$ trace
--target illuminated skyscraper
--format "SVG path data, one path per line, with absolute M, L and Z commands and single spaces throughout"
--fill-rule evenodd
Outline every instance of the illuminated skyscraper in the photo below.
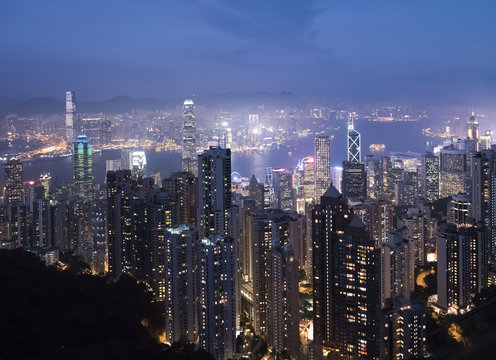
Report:
M 439 198 L 439 158 L 431 153 L 427 153 L 422 156 L 421 165 L 420 171 L 421 169 L 420 179 L 422 195 L 424 199 L 428 202 L 433 202 Z
M 363 202 L 366 200 L 367 181 L 366 176 L 364 163 L 356 162 L 350 162 L 344 161 L 343 164 L 342 185 L 341 185 L 343 197 L 347 200 Z
M 7 206 L 12 206 L 17 204 L 22 201 L 23 193 L 23 179 L 22 181 L 23 167 L 21 161 L 17 159 L 13 158 L 8 160 L 5 166 L 5 183 L 4 204 Z
M 347 145 L 348 162 L 357 163 L 361 162 L 361 150 L 360 135 L 354 128 L 354 117 L 357 116 L 353 113 L 354 114 L 350 114 L 348 121 Z
M 349 209 L 341 195 L 332 185 L 322 197 L 320 204 L 314 207 L 312 214 L 314 308 L 314 341 L 316 345 L 330 346 L 337 350 L 343 359 L 378 359 L 380 355 L 381 335 L 380 337 L 381 279 L 380 254 L 367 234 L 363 223 Z
M 74 135 L 74 127 L 76 120 L 76 114 L 75 91 L 66 91 L 66 117 L 65 121 L 66 131 L 66 140 L 67 144 L 71 144 L 74 140 L 75 136 Z
M 330 161 L 330 137 L 326 136 L 322 136 L 320 137 L 316 137 L 314 142 L 315 148 L 315 197 L 316 201 L 320 201 L 320 198 L 329 187 L 331 183 L 331 175 L 330 170 L 331 166 Z
M 467 139 L 472 140 L 478 140 L 479 138 L 479 124 L 477 119 L 473 111 L 472 114 L 469 119 L 467 123 Z
M 439 195 L 440 199 L 458 193 L 467 191 L 466 179 L 468 170 L 467 161 L 467 151 L 457 149 L 451 146 L 440 149 L 440 162 Z
M 44 195 L 47 199 L 49 197 L 50 191 L 51 177 L 50 173 L 42 173 L 39 180 L 44 189 Z
M 230 149 L 223 149 L 219 147 L 211 147 L 203 152 L 203 154 L 198 156 L 199 161 L 198 166 L 198 216 L 197 221 L 201 238 L 205 238 L 211 235 L 226 235 L 228 230 L 229 216 L 229 210 L 232 204 L 231 173 L 231 153 Z
M 167 342 L 172 343 L 177 341 L 186 340 L 190 342 L 195 342 L 197 337 L 198 325 L 197 317 L 198 313 L 197 300 L 197 251 L 198 243 L 196 231 L 185 225 L 178 226 L 165 230 L 165 318 L 166 338 Z
M 436 241 L 437 259 L 437 279 L 438 305 L 442 308 L 446 310 L 450 308 L 463 309 L 469 304 L 470 300 L 484 288 L 488 286 L 488 278 L 490 251 L 490 244 L 482 228 L 471 226 L 461 226 L 457 228 L 453 224 L 449 224 L 446 228 L 441 231 Z
M 196 149 L 196 124 L 194 110 L 194 102 L 190 99 L 184 100 L 183 111 L 183 120 L 182 163 L 182 171 L 192 172 L 195 176 L 198 176 L 198 171 Z
M 472 212 L 472 207 L 471 198 L 469 194 L 463 193 L 460 193 L 451 195 L 451 199 L 448 203 L 447 208 L 447 222 L 459 226 L 467 226 L 471 221 L 469 218 Z
M 198 321 L 199 325 L 198 334 L 199 345 L 212 355 L 218 360 L 227 360 L 232 358 L 235 352 L 236 325 L 235 272 L 235 254 L 234 243 L 233 239 L 217 236 L 201 239 L 199 253 L 198 278 L 199 282 L 198 293 L 199 316 Z
M 73 168 L 74 170 L 73 175 L 76 195 L 86 199 L 91 198 L 93 185 L 92 164 L 92 147 L 87 137 L 83 135 L 79 135 L 73 143 Z

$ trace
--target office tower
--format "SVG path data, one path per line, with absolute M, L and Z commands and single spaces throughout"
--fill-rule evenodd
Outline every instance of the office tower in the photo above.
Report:
M 196 124 L 194 110 L 194 102 L 190 99 L 185 99 L 183 106 L 183 123 L 182 146 L 182 171 L 193 173 L 196 176 L 198 176 L 198 170 L 196 150 Z
M 129 168 L 131 171 L 133 178 L 137 178 L 144 175 L 145 168 L 147 163 L 146 157 L 146 153 L 144 151 L 138 150 L 133 150 L 129 152 Z
M 431 202 L 436 201 L 439 197 L 439 158 L 431 153 L 429 152 L 422 156 L 421 163 L 421 168 L 420 180 L 422 192 L 422 196 L 427 202 Z
M 40 176 L 39 181 L 42 186 L 43 186 L 44 192 L 44 197 L 47 198 L 49 197 L 50 193 L 51 177 L 50 173 L 42 173 Z
M 340 192 L 342 192 L 342 190 L 341 186 L 342 182 L 343 168 L 340 166 L 335 166 L 331 174 L 333 179 L 332 182 L 333 186 Z
M 113 160 L 106 160 L 106 173 L 110 171 L 114 171 L 123 170 L 122 165 L 122 160 L 120 159 L 115 159 Z
M 378 200 L 374 201 L 369 201 L 355 208 L 356 213 L 364 223 L 370 236 L 374 241 L 377 246 L 387 241 L 389 234 L 393 229 L 394 225 L 394 207 L 391 202 L 383 200 Z
M 250 179 L 249 186 L 249 195 L 251 199 L 255 202 L 255 208 L 261 210 L 265 209 L 264 208 L 264 185 L 259 183 L 257 179 L 256 179 L 254 174 Z
M 233 357 L 235 350 L 236 327 L 235 270 L 235 252 L 233 239 L 223 237 L 216 235 L 201 240 L 199 247 L 198 279 L 199 283 L 198 299 L 199 315 L 198 321 L 199 325 L 198 334 L 199 345 L 219 360 L 227 360 Z
M 374 241 L 369 238 L 362 223 L 358 217 L 354 217 L 339 192 L 332 185 L 321 199 L 320 205 L 314 207 L 312 214 L 314 307 L 314 342 L 319 345 L 330 346 L 337 350 L 343 359 L 375 359 L 380 357 L 380 314 L 381 300 L 380 255 L 374 246 Z
M 465 150 L 460 150 L 450 146 L 451 147 L 446 147 L 440 150 L 440 167 L 439 190 L 439 197 L 444 198 L 461 192 L 465 192 L 467 188 L 466 184 L 467 166 L 467 154 Z
M 457 228 L 452 224 L 448 224 L 440 233 L 436 241 L 437 257 L 437 275 L 438 305 L 446 311 L 451 308 L 458 310 L 463 309 L 470 304 L 470 300 L 484 288 L 488 286 L 488 276 L 490 252 L 490 245 L 483 228 L 472 226 L 462 226 Z
M 341 187 L 343 196 L 346 201 L 353 201 L 364 202 L 366 199 L 366 187 L 367 183 L 366 178 L 365 168 L 364 163 L 343 161 L 343 167 L 342 182 Z
M 210 147 L 209 150 L 205 150 L 202 154 L 198 156 L 198 215 L 197 219 L 199 232 L 201 238 L 206 238 L 212 235 L 224 235 L 228 233 L 228 221 L 229 209 L 232 204 L 231 175 L 231 153 L 230 149 L 223 149 L 219 147 Z
M 479 124 L 477 119 L 473 111 L 472 114 L 468 120 L 467 123 L 467 139 L 472 140 L 479 140 Z
M 480 145 L 480 150 L 487 150 L 491 149 L 492 141 L 492 130 L 486 130 L 484 135 L 482 135 L 479 137 Z
M 87 136 L 89 140 L 94 147 L 98 147 L 102 145 L 102 122 L 103 114 L 95 116 L 81 116 L 78 120 L 80 129 L 78 134 L 83 134 Z
M 298 189 L 299 194 L 297 195 L 302 199 L 303 199 L 305 203 L 312 203 L 315 199 L 315 161 L 314 157 L 305 157 L 302 161 L 303 170 L 303 174 L 300 185 Z
M 178 224 L 196 225 L 197 221 L 198 188 L 197 178 L 195 178 L 193 174 L 185 172 L 176 172 L 171 174 L 170 178 L 164 179 L 162 186 L 163 191 L 167 192 L 175 201 L 178 208 L 178 213 L 177 218 Z
M 277 245 L 272 248 L 270 267 L 267 269 L 271 280 L 269 287 L 269 300 L 268 339 L 268 344 L 276 354 L 281 354 L 284 352 L 288 353 L 291 357 L 297 358 L 299 350 L 299 318 L 298 295 L 298 266 L 290 243 L 283 246 Z
M 371 199 L 375 199 L 379 198 L 380 193 L 379 182 L 379 162 L 375 159 L 373 155 L 367 155 L 365 161 L 365 168 L 367 180 L 367 196 Z
M 274 177 L 273 168 L 271 167 L 266 167 L 265 172 L 264 195 L 264 208 L 275 208 L 276 203 L 276 199 L 274 185 Z
M 5 182 L 4 203 L 7 207 L 15 205 L 22 202 L 23 194 L 23 167 L 21 161 L 17 159 L 13 158 L 6 162 L 5 167 Z
M 93 185 L 92 164 L 92 147 L 87 137 L 83 135 L 79 135 L 73 143 L 73 174 L 75 190 L 76 195 L 84 199 L 90 199 L 92 196 Z
M 275 196 L 277 200 L 277 208 L 278 208 L 284 211 L 295 211 L 296 209 L 295 197 L 294 184 L 294 175 L 292 169 L 273 169 L 274 179 L 274 188 Z
M 197 266 L 198 248 L 197 232 L 186 225 L 165 229 L 165 325 L 166 341 L 172 344 L 173 342 L 185 340 L 192 343 L 196 342 L 198 327 L 197 317 L 198 313 L 197 300 Z
M 76 113 L 75 92 L 73 91 L 66 91 L 66 115 L 65 119 L 66 139 L 67 144 L 72 144 L 75 138 L 74 130 L 74 126 L 76 121 Z M 80 135 L 79 133 L 75 135 Z
M 355 113 L 351 114 L 348 120 L 347 144 L 347 161 L 351 163 L 361 163 L 361 150 L 360 135 L 354 128 L 354 121 Z
M 465 193 L 460 193 L 452 195 L 447 207 L 447 222 L 451 224 L 455 224 L 457 226 L 464 226 L 469 225 L 472 221 L 470 218 L 472 211 L 472 207 L 471 196 Z
M 100 137 L 101 141 L 101 145 L 105 146 L 106 145 L 110 145 L 112 140 L 112 124 L 110 120 L 103 120 L 101 126 L 101 132 Z
M 326 136 L 320 136 L 315 138 L 314 142 L 315 152 L 315 198 L 318 202 L 320 198 L 329 187 L 331 183 L 331 175 L 330 170 L 331 166 L 330 157 L 330 137 Z

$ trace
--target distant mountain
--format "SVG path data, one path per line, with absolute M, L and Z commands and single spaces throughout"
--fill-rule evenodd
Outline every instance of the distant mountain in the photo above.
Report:
M 9 113 L 15 113 L 20 116 L 37 115 L 37 114 L 44 115 L 50 115 L 64 112 L 65 105 L 63 101 L 55 100 L 57 99 L 40 97 L 38 98 L 34 98 L 27 100 L 14 103 L 4 107 L 0 108 L 0 114 L 5 115 Z
M 248 108 L 263 105 L 267 107 L 297 107 L 303 105 L 303 101 L 291 92 L 286 92 L 274 93 L 260 92 L 251 94 L 241 93 L 229 93 L 209 95 L 199 95 L 192 97 L 196 104 L 211 107 L 215 107 L 227 109 L 236 108 Z M 116 96 L 104 101 L 82 102 L 77 102 L 77 111 L 83 113 L 125 113 L 136 109 L 153 110 L 170 108 L 174 108 L 182 105 L 184 98 L 178 98 L 163 100 L 152 98 L 134 98 L 127 96 Z M 40 97 L 18 102 L 5 98 L 0 98 L 0 119 L 11 112 L 22 116 L 63 114 L 65 111 L 65 101 L 50 98 Z
M 15 103 L 17 101 L 12 99 L 4 97 L 0 97 L 0 109 L 11 105 Z

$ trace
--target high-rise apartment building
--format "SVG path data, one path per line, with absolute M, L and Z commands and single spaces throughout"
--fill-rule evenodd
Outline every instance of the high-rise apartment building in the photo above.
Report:
M 440 233 L 436 241 L 437 255 L 437 275 L 438 305 L 445 310 L 452 308 L 456 310 L 463 309 L 469 304 L 471 299 L 476 295 L 484 288 L 488 286 L 488 276 L 490 252 L 490 245 L 483 228 L 472 226 L 463 226 L 456 228 L 454 224 L 449 224 Z
M 439 197 L 444 198 L 461 192 L 465 192 L 467 188 L 466 179 L 468 170 L 467 163 L 467 152 L 464 150 L 457 149 L 452 146 L 451 147 L 447 147 L 440 150 L 440 167 L 439 190 Z
M 216 235 L 202 239 L 199 245 L 198 274 L 198 297 L 199 315 L 198 320 L 199 326 L 198 333 L 199 345 L 212 355 L 218 360 L 227 360 L 232 358 L 235 352 L 236 326 L 236 317 L 235 280 L 236 276 L 235 265 L 235 251 L 233 239 Z
M 338 191 L 332 185 L 321 199 L 321 203 L 313 209 L 313 272 L 314 294 L 314 339 L 317 345 L 330 346 L 337 350 L 343 359 L 379 359 L 381 338 L 380 332 L 381 284 L 380 254 L 373 241 L 368 237 L 364 225 L 358 217 L 354 217 Z
M 183 106 L 182 114 L 183 122 L 182 147 L 182 171 L 192 173 L 196 176 L 198 176 L 197 156 L 196 143 L 196 123 L 194 109 L 194 102 L 190 99 L 185 99 Z
M 165 329 L 167 342 L 172 343 L 178 341 L 186 340 L 192 343 L 196 342 L 198 331 L 198 314 L 197 289 L 199 284 L 197 280 L 198 262 L 198 245 L 197 232 L 186 225 L 180 225 L 165 230 Z
M 201 238 L 206 238 L 212 235 L 220 235 L 224 236 L 228 233 L 229 213 L 232 202 L 231 175 L 231 153 L 230 149 L 223 149 L 219 147 L 210 147 L 210 149 L 204 151 L 198 158 L 198 215 L 197 222 Z
M 329 187 L 331 183 L 331 177 L 330 146 L 330 136 L 320 136 L 315 138 L 314 142 L 315 152 L 315 200 L 319 201 L 321 197 Z

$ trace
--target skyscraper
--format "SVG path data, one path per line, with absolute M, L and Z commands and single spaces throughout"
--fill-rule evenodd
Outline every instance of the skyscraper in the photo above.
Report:
M 90 199 L 92 195 L 93 186 L 92 163 L 92 147 L 87 137 L 83 135 L 79 135 L 73 143 L 73 175 L 76 195 L 84 199 Z
M 446 147 L 440 150 L 440 162 L 439 195 L 440 198 L 447 197 L 457 193 L 464 192 L 467 190 L 466 178 L 468 169 L 467 162 L 467 154 L 465 150 L 460 150 L 450 146 L 451 147 Z
M 5 184 L 4 203 L 7 207 L 15 205 L 22 201 L 23 193 L 23 167 L 20 159 L 12 158 L 6 162 L 5 167 Z
M 479 293 L 482 289 L 488 286 L 488 277 L 490 246 L 482 228 L 471 226 L 463 226 L 456 228 L 454 224 L 449 224 L 446 228 L 441 231 L 436 241 L 436 247 L 438 259 L 437 266 L 437 279 L 438 305 L 442 308 L 446 310 L 450 308 L 461 309 L 465 308 L 473 297 Z
M 361 162 L 361 150 L 360 135 L 354 128 L 354 117 L 357 116 L 353 113 L 354 114 L 350 114 L 348 121 L 347 144 L 347 151 L 348 156 L 347 158 L 348 162 L 357 163 Z
M 199 290 L 198 296 L 199 314 L 198 322 L 199 326 L 198 335 L 199 345 L 214 356 L 218 360 L 228 360 L 235 354 L 236 325 L 235 272 L 235 259 L 234 240 L 216 235 L 202 239 L 200 243 L 198 272 Z
M 232 204 L 231 173 L 231 153 L 230 149 L 223 149 L 219 147 L 211 147 L 198 156 L 198 214 L 197 221 L 201 238 L 206 238 L 212 235 L 226 235 L 228 231 L 229 215 L 229 211 Z
M 439 198 L 439 158 L 431 153 L 429 152 L 422 156 L 421 164 L 421 168 L 420 181 L 422 193 L 423 198 L 428 202 L 433 202 Z
M 322 197 L 320 205 L 314 207 L 312 215 L 314 306 L 314 339 L 317 345 L 331 346 L 338 351 L 342 359 L 379 359 L 381 338 L 380 334 L 381 280 L 380 257 L 379 250 L 375 248 L 373 240 L 368 237 L 364 225 L 358 217 L 354 217 L 338 191 L 332 185 Z
M 186 225 L 180 225 L 165 230 L 165 322 L 166 338 L 167 342 L 172 343 L 177 341 L 186 340 L 190 342 L 195 342 L 197 337 L 198 327 L 197 287 L 198 247 L 197 232 Z
M 479 140 L 479 124 L 477 119 L 473 111 L 472 114 L 468 120 L 467 123 L 467 139 L 472 140 Z
M 330 137 L 326 136 L 320 136 L 315 138 L 314 144 L 315 148 L 315 200 L 320 202 L 320 198 L 329 187 L 331 183 L 331 175 L 330 168 L 331 170 L 330 155 Z
M 366 200 L 367 194 L 366 192 L 367 188 L 367 182 L 364 163 L 356 162 L 352 162 L 344 161 L 343 166 L 342 183 L 341 185 L 343 197 L 347 200 L 363 202 Z
M 182 171 L 190 172 L 197 176 L 198 176 L 198 171 L 196 149 L 196 124 L 194 110 L 194 102 L 190 99 L 185 99 L 183 106 L 183 123 L 182 146 Z
M 66 91 L 66 116 L 65 120 L 66 134 L 66 141 L 68 145 L 72 143 L 75 137 L 74 134 L 74 127 L 76 120 L 76 114 L 75 91 Z

